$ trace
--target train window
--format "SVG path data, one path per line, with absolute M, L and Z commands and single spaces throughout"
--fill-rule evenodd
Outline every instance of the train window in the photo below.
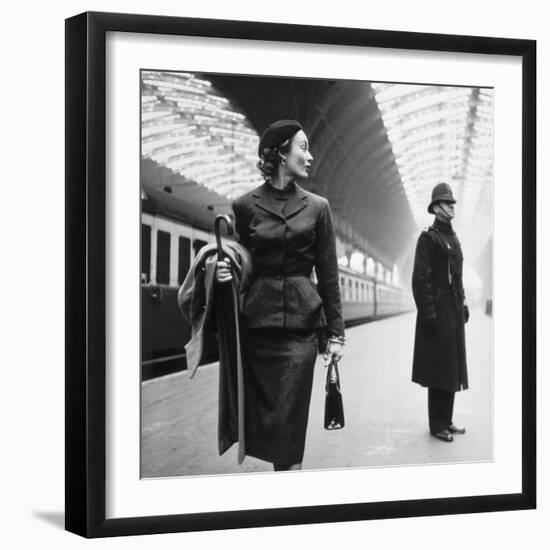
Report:
M 170 280 L 170 245 L 171 235 L 167 232 L 159 230 L 157 234 L 157 257 L 156 280 L 157 284 L 169 284 Z
M 189 270 L 190 266 L 190 249 L 191 245 L 190 240 L 191 239 L 184 237 L 179 236 L 179 245 L 178 268 L 178 284 L 182 284 Z
M 200 249 L 207 244 L 208 244 L 207 241 L 205 241 L 200 239 L 196 239 L 193 241 L 194 255 L 196 256 Z
M 143 283 L 149 283 L 150 281 L 151 248 L 151 226 L 146 224 L 141 224 L 141 279 Z

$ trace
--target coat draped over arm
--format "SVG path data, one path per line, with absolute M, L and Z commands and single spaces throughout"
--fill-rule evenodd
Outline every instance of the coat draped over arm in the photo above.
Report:
M 178 304 L 184 316 L 191 325 L 191 340 L 185 345 L 187 364 L 191 378 L 195 375 L 203 354 L 204 344 L 208 330 L 214 329 L 217 333 L 219 358 L 218 450 L 221 456 L 234 442 L 239 441 L 238 461 L 242 462 L 246 452 L 244 413 L 243 360 L 241 349 L 240 311 L 252 274 L 252 265 L 250 255 L 245 247 L 231 241 L 223 241 L 222 247 L 225 256 L 229 257 L 232 268 L 233 280 L 227 283 L 217 283 L 215 279 L 216 263 L 218 259 L 216 245 L 206 245 L 199 252 L 178 293 Z

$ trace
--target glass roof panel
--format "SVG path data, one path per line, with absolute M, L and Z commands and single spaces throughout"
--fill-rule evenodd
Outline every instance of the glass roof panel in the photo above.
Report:
M 228 197 L 233 198 L 262 183 L 262 178 L 256 167 L 258 135 L 245 118 L 227 99 L 219 94 L 210 82 L 191 73 L 148 71 L 142 71 L 142 155 L 194 181 Z
M 492 229 L 492 187 L 493 183 L 492 138 L 493 90 L 476 88 L 372 83 L 375 95 L 387 132 L 410 206 L 418 226 L 423 227 L 432 223 L 432 217 L 426 212 L 433 186 L 442 181 L 449 183 L 457 200 L 456 218 L 454 224 L 458 232 L 463 232 L 476 250 L 474 228 L 484 235 L 490 234 Z M 484 245 L 478 234 L 477 240 Z

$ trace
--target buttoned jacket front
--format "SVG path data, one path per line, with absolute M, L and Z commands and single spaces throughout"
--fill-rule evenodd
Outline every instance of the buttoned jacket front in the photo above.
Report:
M 328 201 L 324 198 L 307 191 L 296 184 L 290 184 L 286 204 L 276 198 L 268 182 L 235 200 L 233 206 L 236 228 L 239 234 L 239 242 L 250 251 L 254 268 L 254 279 L 245 298 L 242 313 L 249 328 L 271 327 L 299 329 L 310 329 L 326 327 L 329 334 L 344 335 L 344 329 L 340 296 L 335 237 Z M 318 281 L 317 286 L 311 279 L 313 267 Z

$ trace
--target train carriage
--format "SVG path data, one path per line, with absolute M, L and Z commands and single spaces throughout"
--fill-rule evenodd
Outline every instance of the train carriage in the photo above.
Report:
M 207 209 L 191 205 L 167 192 L 147 184 L 142 184 L 141 249 L 141 332 L 142 378 L 146 379 L 186 367 L 184 345 L 190 338 L 190 328 L 182 316 L 177 304 L 177 293 L 197 253 L 204 245 L 215 241 L 213 230 L 216 213 Z M 371 276 L 359 273 L 347 267 L 339 266 L 339 277 L 344 319 L 347 326 L 402 312 L 411 309 L 411 298 L 401 288 L 379 281 Z M 202 363 L 217 361 L 217 344 L 212 334 L 208 339 Z
M 190 338 L 190 327 L 185 321 L 177 305 L 177 293 L 198 251 L 206 244 L 214 241 L 212 230 L 216 214 L 206 209 L 198 209 L 163 191 L 143 183 L 142 190 L 141 247 L 141 332 L 142 376 L 148 378 L 166 370 L 172 370 L 176 367 L 185 368 L 185 352 L 184 345 Z M 217 359 L 216 340 L 211 336 L 203 360 L 209 362 Z

